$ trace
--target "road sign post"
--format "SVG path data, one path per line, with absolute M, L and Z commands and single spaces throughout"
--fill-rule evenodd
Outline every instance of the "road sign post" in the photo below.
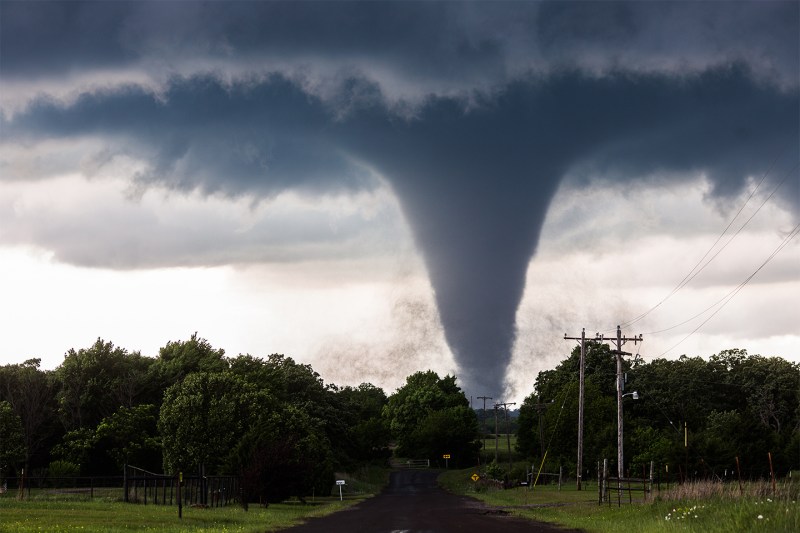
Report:
M 443 454 L 443 458 L 445 459 L 446 463 L 446 469 L 450 468 L 449 467 L 449 460 L 451 456 L 450 454 Z
M 345 485 L 345 480 L 337 480 L 336 483 L 339 489 L 340 497 L 340 501 L 342 501 L 342 486 Z

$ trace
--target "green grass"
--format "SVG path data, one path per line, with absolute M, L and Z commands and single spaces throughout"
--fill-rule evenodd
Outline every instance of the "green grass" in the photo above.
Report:
M 574 484 L 563 485 L 561 492 L 554 486 L 536 487 L 532 492 L 523 487 L 503 490 L 471 481 L 469 477 L 476 469 L 446 472 L 439 478 L 441 485 L 452 492 L 472 496 L 494 506 L 503 508 L 518 516 L 584 530 L 591 533 L 608 533 L 621 531 L 650 532 L 688 531 L 725 533 L 744 531 L 793 532 L 800 531 L 800 506 L 797 501 L 797 485 L 778 492 L 778 496 L 770 499 L 756 484 L 740 498 L 712 491 L 694 490 L 692 499 L 671 499 L 682 495 L 676 492 L 664 492 L 651 503 L 598 505 L 597 484 L 584 483 L 584 491 L 577 491 Z
M 209 509 L 183 508 L 183 519 L 178 518 L 177 507 L 173 506 L 124 504 L 120 502 L 94 501 L 18 501 L 3 497 L 0 501 L 0 532 L 57 532 L 78 531 L 118 533 L 136 531 L 188 532 L 197 531 L 244 532 L 257 532 L 272 531 L 298 524 L 307 518 L 326 515 L 354 504 L 361 499 L 348 499 L 342 502 L 337 499 L 317 500 L 314 504 L 286 503 L 271 505 L 266 508 L 251 505 L 248 512 L 239 507 L 232 507 Z
M 34 489 L 24 501 L 16 500 L 16 491 L 0 496 L 0 532 L 38 533 L 45 532 L 100 532 L 119 533 L 137 531 L 154 531 L 171 533 L 202 531 L 251 533 L 273 531 L 296 525 L 309 518 L 327 515 L 351 506 L 380 491 L 388 479 L 388 470 L 384 468 L 366 467 L 352 474 L 337 474 L 337 479 L 345 479 L 344 499 L 340 502 L 337 489 L 331 497 L 308 499 L 306 505 L 296 501 L 272 504 L 267 508 L 251 504 L 247 512 L 238 506 L 205 509 L 184 507 L 182 511 L 183 517 L 179 520 L 177 506 L 128 504 L 120 502 L 121 490 L 113 489 L 105 494 L 95 488 L 95 499 L 88 500 L 88 494 Z
M 508 441 L 506 435 L 500 434 L 496 442 L 494 436 L 481 440 L 483 447 L 480 451 L 481 462 L 490 462 L 494 459 L 496 453 L 499 463 L 508 463 L 509 459 L 508 448 Z M 516 450 L 516 445 L 517 435 L 510 435 L 511 455 L 512 461 L 517 461 L 520 457 Z

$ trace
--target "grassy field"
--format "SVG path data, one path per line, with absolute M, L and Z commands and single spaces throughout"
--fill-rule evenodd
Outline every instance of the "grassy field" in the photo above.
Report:
M 494 436 L 482 440 L 483 447 L 480 452 L 482 461 L 489 462 L 493 460 L 495 456 L 495 452 L 497 452 L 498 462 L 503 463 L 507 463 L 509 459 L 508 448 L 508 443 L 507 436 L 500 434 L 496 442 Z M 516 435 L 510 435 L 511 454 L 512 460 L 517 461 L 518 455 L 515 449 L 517 437 Z
M 183 508 L 183 519 L 178 518 L 177 507 L 171 506 L 127 504 L 115 501 L 19 501 L 9 498 L 0 498 L 0 532 L 68 532 L 79 531 L 116 533 L 138 531 L 186 532 L 203 531 L 238 532 L 257 532 L 272 531 L 298 524 L 307 518 L 326 515 L 354 504 L 364 498 L 349 498 L 341 502 L 337 498 L 302 505 L 298 503 L 273 504 L 266 508 L 251 505 L 247 512 L 240 507 L 232 507 L 209 509 Z
M 660 493 L 652 503 L 640 503 L 616 505 L 598 505 L 597 484 L 584 484 L 584 490 L 579 492 L 573 484 L 565 485 L 560 492 L 553 486 L 537 487 L 532 492 L 523 487 L 506 490 L 495 489 L 477 485 L 469 479 L 475 469 L 447 472 L 440 477 L 440 483 L 451 492 L 469 495 L 523 517 L 599 533 L 624 531 L 647 532 L 689 531 L 725 533 L 747 531 L 791 532 L 800 531 L 800 506 L 797 501 L 800 485 L 782 485 L 774 497 L 768 484 L 748 484 L 743 496 L 717 491 L 718 484 L 698 484 L 691 490 L 677 489 Z
M 266 508 L 250 504 L 248 512 L 237 506 L 207 509 L 183 507 L 183 517 L 179 520 L 177 506 L 127 504 L 120 501 L 121 494 L 96 492 L 95 498 L 88 500 L 85 493 L 76 494 L 63 491 L 33 490 L 29 499 L 18 501 L 15 493 L 0 494 L 0 532 L 38 533 L 45 532 L 101 532 L 117 533 L 137 531 L 154 531 L 171 533 L 203 531 L 252 533 L 274 531 L 298 524 L 308 518 L 322 516 L 347 508 L 378 492 L 388 479 L 388 470 L 371 467 L 353 475 L 337 474 L 337 478 L 346 480 L 347 484 L 341 502 L 337 492 L 332 497 L 309 499 L 306 504 L 295 501 L 273 504 Z

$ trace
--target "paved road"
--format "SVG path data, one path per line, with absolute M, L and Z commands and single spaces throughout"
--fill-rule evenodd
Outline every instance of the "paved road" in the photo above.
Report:
M 321 518 L 313 518 L 304 524 L 283 531 L 295 533 L 336 533 L 340 532 L 393 533 L 503 532 L 552 533 L 569 531 L 546 524 L 511 517 L 476 500 L 448 493 L 439 488 L 436 483 L 437 472 L 425 470 L 402 470 L 392 473 L 388 487 L 380 494 L 346 510 Z

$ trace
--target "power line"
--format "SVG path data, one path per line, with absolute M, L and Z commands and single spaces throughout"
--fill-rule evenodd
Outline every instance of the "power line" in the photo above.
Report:
M 800 225 L 798 223 L 781 243 L 759 267 L 734 289 L 723 298 L 720 306 L 705 320 L 690 333 L 680 341 L 659 355 L 660 358 L 681 344 L 689 338 L 701 328 L 726 306 L 757 274 L 763 268 L 795 237 L 800 233 Z M 661 331 L 667 331 L 682 324 L 677 325 Z M 696 316 L 700 316 L 709 310 L 707 310 Z
M 675 287 L 663 298 L 651 308 L 632 319 L 620 325 L 628 327 L 643 319 L 658 308 L 689 283 L 698 275 L 733 241 L 780 188 L 798 167 L 800 163 L 796 163 L 784 176 L 768 196 L 720 249 L 707 261 L 705 260 L 730 229 L 733 224 L 754 196 L 776 164 L 779 156 L 773 160 L 769 168 L 762 176 L 759 182 L 722 232 L 701 258 Z

